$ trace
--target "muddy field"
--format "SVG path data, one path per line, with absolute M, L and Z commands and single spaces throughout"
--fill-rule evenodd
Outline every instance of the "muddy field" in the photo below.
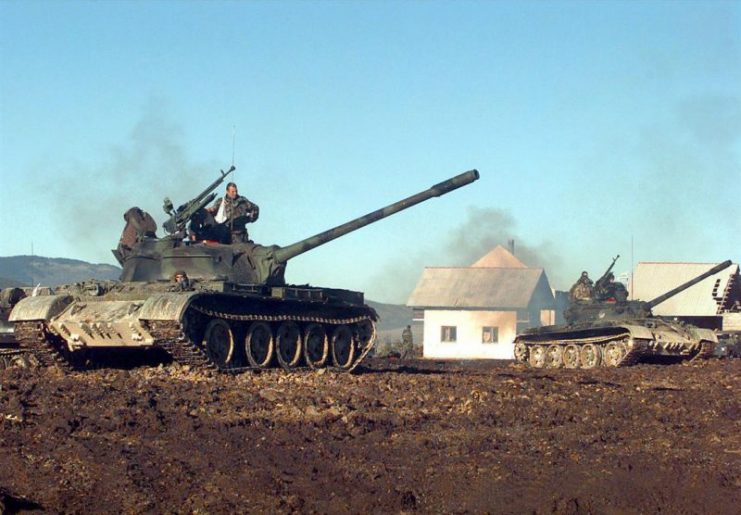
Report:
M 0 371 L 0 500 L 6 512 L 36 508 L 52 512 L 312 512 L 677 513 L 737 513 L 741 501 L 741 359 L 672 366 L 644 365 L 626 369 L 587 371 L 532 371 L 509 363 L 463 364 L 372 362 L 357 375 L 303 372 L 290 376 L 278 371 L 227 376 L 198 373 L 173 366 L 127 370 L 103 370 L 65 375 L 57 369 Z

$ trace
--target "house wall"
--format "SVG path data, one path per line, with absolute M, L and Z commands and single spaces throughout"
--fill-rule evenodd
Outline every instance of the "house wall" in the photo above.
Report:
M 448 310 L 426 309 L 424 313 L 424 334 L 423 357 L 434 359 L 478 359 L 482 358 L 497 359 L 513 359 L 513 341 L 516 334 L 517 311 Z M 482 333 L 483 327 L 498 327 L 498 343 L 482 343 Z M 441 342 L 441 326 L 455 326 L 457 333 L 456 342 Z

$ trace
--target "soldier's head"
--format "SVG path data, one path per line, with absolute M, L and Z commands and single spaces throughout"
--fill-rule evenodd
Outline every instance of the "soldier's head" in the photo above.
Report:
M 233 182 L 229 182 L 226 187 L 226 196 L 233 200 L 238 197 L 238 190 L 237 185 Z
M 588 273 L 587 271 L 583 271 L 581 274 L 581 278 L 585 279 L 588 278 Z

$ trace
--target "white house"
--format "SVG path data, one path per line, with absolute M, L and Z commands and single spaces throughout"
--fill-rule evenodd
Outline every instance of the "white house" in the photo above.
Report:
M 513 339 L 518 332 L 530 327 L 555 323 L 554 298 L 544 269 L 526 267 L 514 255 L 499 245 L 491 252 L 469 267 L 426 267 L 406 305 L 414 308 L 415 322 L 423 322 L 423 357 L 437 359 L 513 359 Z

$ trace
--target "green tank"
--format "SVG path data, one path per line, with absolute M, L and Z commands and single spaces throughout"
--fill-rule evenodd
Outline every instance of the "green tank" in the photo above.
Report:
M 713 331 L 674 320 L 663 319 L 652 314 L 653 307 L 733 264 L 729 259 L 706 272 L 650 301 L 628 300 L 627 290 L 622 284 L 613 282 L 611 271 L 617 256 L 606 272 L 593 285 L 585 271 L 570 292 L 570 303 L 564 313 L 566 325 L 531 328 L 516 336 L 514 349 L 515 359 L 536 368 L 584 368 L 628 366 L 642 361 L 671 362 L 711 357 L 718 340 Z
M 250 242 L 227 244 L 186 238 L 187 229 L 201 229 L 204 208 L 216 196 L 212 192 L 233 169 L 233 167 L 192 200 L 174 210 L 168 198 L 164 206 L 170 217 L 163 225 L 170 234 L 157 239 L 140 216 L 125 216 L 128 225 L 123 234 L 136 232 L 136 241 L 130 246 L 121 245 L 113 251 L 123 268 L 120 281 L 91 281 L 57 287 L 51 296 L 23 298 L 9 314 L 20 348 L 32 352 L 41 364 L 75 368 L 93 365 L 101 355 L 125 349 L 164 349 L 174 361 L 195 367 L 229 371 L 277 366 L 290 370 L 300 366 L 331 367 L 346 371 L 354 370 L 374 345 L 377 313 L 364 302 L 363 292 L 286 283 L 285 272 L 288 261 L 321 245 L 429 199 L 443 195 L 479 179 L 478 170 L 468 171 L 395 203 L 288 246 L 265 246 Z

